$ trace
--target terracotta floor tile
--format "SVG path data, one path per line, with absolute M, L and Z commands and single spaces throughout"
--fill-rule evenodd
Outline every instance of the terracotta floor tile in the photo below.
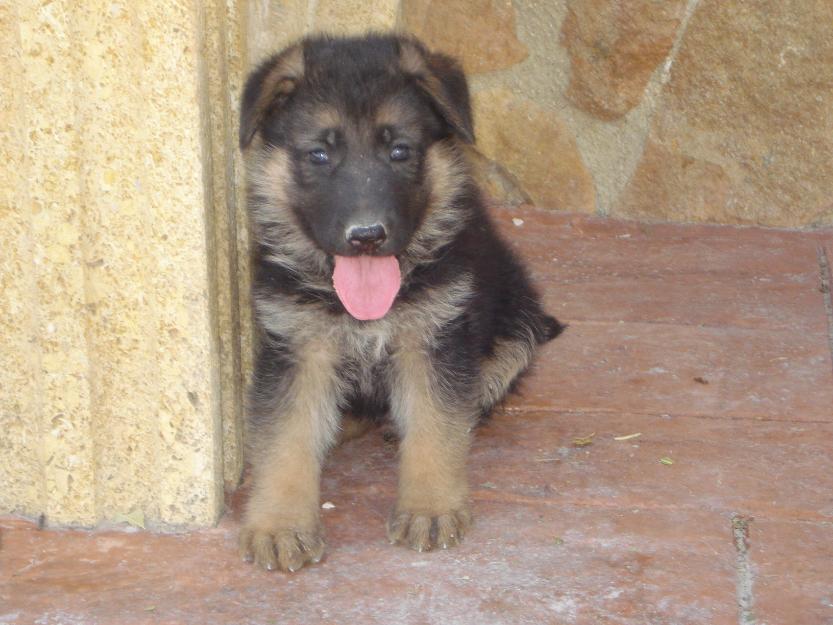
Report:
M 830 297 L 821 291 L 820 250 L 833 262 L 833 233 L 694 226 L 646 225 L 527 209 L 497 212 L 498 222 L 529 261 L 551 311 L 572 324 L 563 337 L 547 347 L 521 390 L 479 433 L 472 449 L 471 472 L 475 528 L 461 548 L 422 555 L 388 545 L 383 530 L 396 490 L 396 445 L 376 431 L 335 451 L 325 467 L 321 497 L 335 506 L 321 511 L 329 547 L 324 563 L 293 576 L 263 573 L 239 561 L 235 545 L 244 488 L 229 497 L 230 510 L 217 528 L 177 535 L 114 531 L 38 531 L 30 522 L 0 518 L 0 624 L 69 625 L 327 623 L 365 625 L 434 624 L 725 625 L 743 622 L 738 593 L 748 581 L 756 625 L 832 625 L 833 621 L 833 380 Z M 751 517 L 746 554 L 739 557 L 732 515 Z M 572 440 L 595 432 L 592 445 L 579 449 Z M 638 432 L 641 437 L 619 442 L 612 437 Z
M 555 506 L 576 505 L 626 509 L 707 510 L 729 517 L 734 511 L 780 519 L 799 519 L 833 522 L 833 424 L 772 422 L 749 420 L 582 413 L 525 412 L 498 415 L 479 432 L 473 448 L 472 477 L 476 498 L 512 501 L 545 500 Z M 573 440 L 595 434 L 589 447 L 577 447 Z M 617 442 L 614 437 L 641 433 L 639 437 Z M 672 465 L 661 464 L 661 458 L 671 458 Z
M 715 327 L 726 326 L 760 329 L 786 329 L 809 333 L 822 337 L 826 334 L 827 321 L 822 297 L 817 284 L 764 283 L 750 278 L 746 284 L 734 278 L 693 275 L 682 282 L 670 277 L 629 277 L 595 276 L 582 280 L 573 281 L 567 278 L 552 278 L 552 284 L 536 277 L 536 283 L 546 287 L 545 306 L 547 311 L 568 323 L 579 321 L 623 322 L 641 322 Z
M 755 518 L 749 525 L 748 558 L 751 564 L 752 580 L 752 610 L 761 624 L 772 625 L 830 625 L 833 621 L 833 525 L 826 523 L 784 523 Z
M 785 517 L 821 512 L 830 515 L 830 427 L 801 424 L 602 415 L 528 413 L 499 415 L 479 432 L 472 453 L 473 504 L 478 520 L 469 540 L 457 551 L 420 555 L 386 545 L 383 522 L 393 501 L 396 453 L 377 431 L 336 451 L 326 467 L 322 497 L 336 507 L 322 512 L 330 549 L 326 562 L 295 577 L 261 574 L 237 560 L 235 549 L 236 520 L 230 515 L 218 529 L 172 537 L 137 533 L 38 532 L 29 525 L 6 522 L 0 584 L 1 618 L 39 617 L 45 623 L 132 623 L 169 622 L 258 623 L 277 613 L 281 623 L 357 622 L 368 623 L 678 623 L 735 623 L 735 557 L 731 534 L 731 511 Z M 594 444 L 584 449 L 571 446 L 574 437 L 588 434 L 595 430 Z M 611 436 L 643 431 L 640 438 L 615 442 Z M 657 462 L 665 454 L 675 459 L 670 467 Z
M 524 220 L 522 227 L 513 226 L 510 216 L 499 212 L 499 223 L 519 254 L 528 259 L 534 280 L 544 291 L 549 311 L 568 320 L 633 321 L 714 326 L 782 327 L 826 333 L 826 319 L 820 285 L 818 255 L 819 239 L 802 233 L 745 228 L 677 227 L 577 218 L 569 219 L 533 209 L 517 210 Z
M 833 391 L 830 349 L 824 336 L 785 330 L 757 330 L 737 328 L 707 328 L 629 323 L 616 324 L 583 322 L 573 324 L 564 334 L 543 349 L 533 375 L 523 381 L 521 396 L 510 399 L 509 406 L 665 414 L 711 415 L 806 420 L 833 421 Z
M 258 572 L 234 556 L 234 527 L 228 522 L 216 530 L 180 536 L 155 536 L 143 534 L 42 532 L 16 524 L 5 550 L 0 586 L 1 622 L 82 623 L 360 623 L 364 624 L 585 623 L 633 624 L 651 622 L 734 624 L 734 558 L 725 517 L 696 513 L 680 517 L 665 511 L 622 510 L 601 515 L 592 509 L 483 501 L 474 531 L 460 548 L 446 552 L 419 554 L 385 544 L 375 522 L 366 523 L 366 511 L 341 509 L 324 516 L 331 548 L 324 563 L 294 576 Z
M 801 282 L 818 276 L 817 247 L 833 241 L 833 229 L 808 232 L 729 226 L 650 224 L 562 214 L 531 208 L 494 212 L 498 226 L 518 251 L 537 266 L 562 268 L 567 274 L 603 273 L 626 276 L 642 276 L 675 274 L 683 278 L 694 273 L 719 275 L 755 276 L 787 282 Z M 522 218 L 523 225 L 515 226 L 512 219 Z

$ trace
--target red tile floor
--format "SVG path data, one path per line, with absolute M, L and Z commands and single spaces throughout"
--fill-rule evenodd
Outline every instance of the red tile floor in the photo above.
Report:
M 478 434 L 471 458 L 472 505 L 478 521 L 462 547 L 447 551 L 420 554 L 386 544 L 383 524 L 394 497 L 396 449 L 376 431 L 335 451 L 325 471 L 322 499 L 335 505 L 322 511 L 329 546 L 325 562 L 291 576 L 260 571 L 239 561 L 235 546 L 240 497 L 230 497 L 230 511 L 217 528 L 176 535 L 125 532 L 39 531 L 30 521 L 0 518 L 0 623 L 56 625 L 160 623 L 239 624 L 587 624 L 832 625 L 833 621 L 833 311 L 830 298 L 833 231 L 805 233 L 733 227 L 648 225 L 519 209 L 497 213 L 499 222 L 526 258 L 552 312 L 571 325 L 563 337 L 546 347 L 522 390 Z M 592 435 L 592 445 L 576 446 L 574 439 Z

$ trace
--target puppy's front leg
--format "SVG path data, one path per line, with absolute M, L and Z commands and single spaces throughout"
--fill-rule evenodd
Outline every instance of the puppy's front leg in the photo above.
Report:
M 403 345 L 394 355 L 394 378 L 392 386 L 392 415 L 401 433 L 399 483 L 397 504 L 388 524 L 388 538 L 395 543 L 403 543 L 418 551 L 430 550 L 435 547 L 447 548 L 458 543 L 471 523 L 468 501 L 466 466 L 471 430 L 475 414 L 466 385 L 459 377 L 453 382 L 451 368 L 438 363 L 433 351 L 416 339 Z
M 295 571 L 308 562 L 317 562 L 323 555 L 324 547 L 319 520 L 319 497 L 321 462 L 337 435 L 339 390 L 336 372 L 337 356 L 332 346 L 320 341 L 295 349 L 294 361 L 265 397 L 255 398 L 255 408 L 260 414 L 253 415 L 250 433 L 254 484 L 246 509 L 244 526 L 240 536 L 241 554 L 263 568 Z

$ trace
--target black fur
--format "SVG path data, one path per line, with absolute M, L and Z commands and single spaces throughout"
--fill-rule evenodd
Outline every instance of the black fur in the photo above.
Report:
M 319 224 L 311 213 L 349 214 L 368 201 L 355 179 L 371 174 L 384 180 L 373 191 L 372 202 L 392 219 L 401 236 L 391 237 L 379 253 L 394 253 L 408 258 L 408 242 L 430 208 L 424 184 L 424 162 L 415 159 L 404 174 L 383 161 L 358 169 L 351 178 L 336 181 L 338 167 L 326 170 L 307 162 L 303 152 L 316 142 L 309 140 L 311 103 L 336 104 L 349 120 L 370 119 L 382 103 L 393 98 L 407 103 L 419 121 L 414 146 L 423 158 L 428 147 L 437 142 L 470 141 L 474 135 L 468 91 L 464 76 L 455 62 L 446 56 L 428 53 L 420 44 L 409 39 L 428 60 L 425 71 L 433 72 L 442 89 L 443 104 L 437 103 L 423 87 L 423 76 L 409 76 L 395 70 L 402 38 L 381 35 L 362 38 L 311 38 L 302 42 L 305 72 L 290 94 L 272 102 L 254 133 L 261 133 L 264 145 L 284 148 L 294 154 L 292 209 L 311 246 L 318 246 L 329 255 L 356 253 L 338 240 L 331 221 Z M 448 368 L 460 392 L 472 386 L 470 378 L 478 376 L 479 362 L 491 355 L 496 339 L 528 340 L 529 330 L 539 345 L 557 336 L 565 327 L 540 309 L 539 299 L 521 263 L 498 237 L 472 180 L 467 176 L 452 201 L 466 225 L 426 261 L 415 260 L 393 307 L 418 306 L 424 290 L 447 284 L 465 272 L 473 276 L 474 292 L 463 314 L 439 333 L 441 338 L 435 357 L 438 368 Z M 255 249 L 255 289 L 267 296 L 320 305 L 309 314 L 320 314 L 321 309 L 336 317 L 347 315 L 333 291 L 324 289 L 301 269 L 269 262 L 270 241 L 266 240 Z M 241 127 L 250 127 L 256 115 L 253 110 L 266 76 L 285 52 L 265 62 L 249 77 L 243 98 Z M 273 347 L 263 347 L 256 371 L 257 396 L 263 396 L 266 387 L 274 388 L 275 362 L 291 362 L 282 353 L 279 359 Z M 387 411 L 386 388 L 366 398 L 351 392 L 346 403 L 357 415 L 371 413 L 376 417 Z M 460 120 L 459 126 L 452 125 L 448 117 Z M 241 137 L 244 148 L 249 142 Z
M 254 297 L 262 337 L 251 395 L 248 437 L 256 478 L 241 542 L 242 551 L 267 569 L 276 565 L 272 538 L 285 531 L 318 536 L 314 523 L 269 516 L 272 510 L 290 510 L 303 498 L 287 499 L 280 481 L 257 471 L 288 455 L 286 441 L 298 442 L 298 419 L 316 419 L 308 446 L 320 455 L 335 441 L 336 409 L 379 421 L 390 414 L 407 442 L 408 429 L 424 420 L 428 433 L 441 431 L 426 448 L 439 459 L 432 466 L 459 467 L 425 482 L 426 493 L 447 478 L 448 488 L 426 498 L 437 510 L 410 510 L 423 485 L 410 481 L 400 487 L 401 500 L 388 536 L 422 550 L 441 534 L 444 541 L 458 541 L 470 519 L 464 505 L 465 478 L 456 459 L 463 452 L 469 429 L 509 392 L 529 365 L 536 348 L 559 334 L 564 326 L 544 312 L 522 264 L 498 236 L 465 161 L 462 145 L 475 139 L 466 79 L 454 59 L 430 52 L 411 38 L 376 35 L 358 38 L 308 38 L 266 61 L 249 77 L 242 100 L 240 141 L 247 158 L 249 205 L 254 228 Z M 380 320 L 362 322 L 348 315 L 333 287 L 334 257 L 361 254 L 397 257 L 402 285 L 390 311 Z M 435 528 L 429 537 L 405 527 L 414 513 L 443 519 L 444 534 Z M 287 546 L 279 566 L 291 570 L 314 557 Z M 386 236 L 371 243 L 350 241 L 350 231 L 381 226 Z M 296 433 L 285 439 L 284 426 Z

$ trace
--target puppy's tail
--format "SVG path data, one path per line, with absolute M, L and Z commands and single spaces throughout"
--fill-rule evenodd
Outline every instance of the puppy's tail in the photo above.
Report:
M 568 326 L 559 322 L 556 318 L 541 311 L 536 317 L 535 323 L 531 324 L 534 337 L 538 345 L 543 344 L 559 336 Z

